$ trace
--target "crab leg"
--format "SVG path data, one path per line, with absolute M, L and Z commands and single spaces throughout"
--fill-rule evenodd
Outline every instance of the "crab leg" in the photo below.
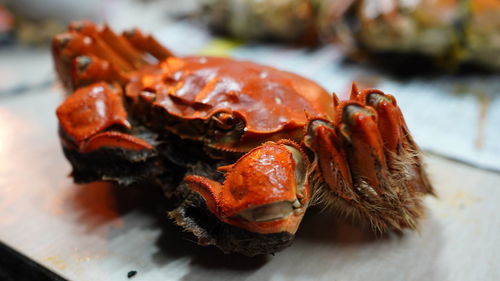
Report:
M 358 182 L 362 187 L 366 187 L 370 193 L 376 192 L 378 194 L 382 193 L 387 187 L 387 179 L 384 172 L 387 168 L 385 159 L 383 143 L 382 139 L 378 131 L 376 113 L 372 110 L 360 104 L 349 101 L 341 104 L 338 108 L 342 114 L 338 121 L 340 129 L 347 142 L 345 147 L 352 172 L 356 177 L 354 180 Z
M 73 22 L 69 27 L 69 30 L 81 33 L 92 38 L 101 44 L 107 45 L 128 62 L 134 68 L 139 68 L 151 62 L 148 61 L 148 55 L 152 56 L 158 61 L 166 59 L 168 57 L 173 56 L 173 53 L 158 42 L 150 35 L 144 35 L 140 30 L 135 29 L 125 32 L 120 36 L 115 33 L 105 24 L 101 29 L 91 22 L 87 21 L 81 21 L 77 22 Z
M 378 127 L 386 149 L 386 154 L 388 165 L 393 170 L 392 172 L 408 179 L 407 182 L 408 186 L 422 193 L 434 193 L 420 163 L 422 163 L 419 153 L 419 149 L 412 137 L 405 122 L 396 100 L 392 95 L 385 94 L 379 90 L 367 89 L 360 92 L 358 96 L 358 100 L 373 108 L 377 113 L 378 117 Z M 412 163 L 407 165 L 400 165 L 403 163 Z M 417 176 L 411 177 L 415 172 Z
M 78 21 L 70 24 L 68 30 L 75 32 L 80 33 L 93 39 L 96 52 L 105 52 L 109 50 L 119 56 L 121 60 L 119 68 L 128 71 L 139 68 L 146 64 L 147 64 L 143 53 L 137 50 L 129 43 L 127 39 L 114 33 L 107 25 L 100 27 L 97 26 L 91 22 L 87 21 Z
M 107 62 L 109 66 L 105 68 L 114 69 L 113 72 L 117 72 L 115 76 L 127 77 L 127 71 L 132 70 L 129 64 L 118 54 L 108 46 L 97 41 L 88 36 L 75 32 L 69 32 L 55 36 L 52 44 L 56 69 L 66 89 L 70 92 L 81 86 L 78 82 L 80 72 L 74 70 L 82 69 L 89 64 L 85 63 L 92 60 L 87 58 L 94 58 L 93 61 L 99 60 Z M 95 81 L 105 80 L 97 76 Z M 100 68 L 103 69 L 102 63 Z
M 96 81 L 116 81 L 123 85 L 127 83 L 131 73 L 138 70 L 144 66 L 173 55 L 170 51 L 163 47 L 150 36 L 146 36 L 138 31 L 121 35 L 117 35 L 107 26 L 100 27 L 88 21 L 79 21 L 69 25 L 68 32 L 55 36 L 52 45 L 56 69 L 66 89 L 71 92 L 80 87 Z
M 153 149 L 150 144 L 139 138 L 122 132 L 132 128 L 128 121 L 123 98 L 122 88 L 128 81 L 129 77 L 128 72 L 137 69 L 147 62 L 143 59 L 146 55 L 135 49 L 124 37 L 116 35 L 106 26 L 102 28 L 88 21 L 70 23 L 67 33 L 55 37 L 53 43 L 53 49 L 56 67 L 60 76 L 68 91 L 73 92 L 58 109 L 57 113 L 67 144 L 72 144 L 81 152 L 87 152 L 104 147 L 118 147 L 131 150 Z
M 172 52 L 159 43 L 156 39 L 150 35 L 145 35 L 138 29 L 133 29 L 123 33 L 123 38 L 127 39 L 137 50 L 141 50 L 145 52 L 150 54 L 159 61 L 166 59 L 166 58 L 174 56 Z
M 319 155 L 322 155 L 322 161 L 317 162 L 318 167 L 322 172 L 324 181 L 337 193 L 337 195 L 346 200 L 351 200 L 356 196 L 351 188 L 353 184 L 352 183 L 351 172 L 347 160 L 346 152 L 342 148 L 342 140 L 337 133 L 334 126 L 327 120 L 320 119 L 316 119 L 316 121 L 312 122 L 308 128 L 308 133 L 305 139 L 305 144 Z
M 76 31 L 70 31 L 65 33 L 55 36 L 53 42 L 53 50 L 55 58 L 62 61 L 62 63 L 70 63 L 75 57 L 83 55 L 94 55 L 100 58 L 108 61 L 121 71 L 126 72 L 132 70 L 131 64 L 122 57 L 112 48 L 105 43 L 97 36 L 92 37 Z
M 420 194 L 432 193 L 432 188 L 421 166 L 418 149 L 410 136 L 402 115 L 393 97 L 377 90 L 366 90 L 359 92 L 353 84 L 350 100 L 335 104 L 336 115 L 333 121 L 316 118 L 309 121 L 304 144 L 315 152 L 317 169 L 321 175 L 322 180 L 326 183 L 320 193 L 322 198 L 339 211 L 368 222 L 376 230 L 400 229 L 405 227 L 416 228 L 417 219 L 422 213 Z
M 119 71 L 111 64 L 107 61 L 93 55 L 86 56 L 79 56 L 74 59 L 72 65 L 71 73 L 73 80 L 72 84 L 76 87 L 80 87 L 92 84 L 96 81 L 105 81 L 110 83 L 117 82 L 123 85 L 128 81 L 128 77 L 124 75 Z

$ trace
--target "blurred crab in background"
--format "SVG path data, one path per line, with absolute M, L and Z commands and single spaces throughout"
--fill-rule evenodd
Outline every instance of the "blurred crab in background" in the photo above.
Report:
M 395 55 L 399 59 L 415 56 L 419 59 L 428 59 L 439 67 L 453 70 L 461 64 L 475 64 L 487 69 L 500 70 L 500 1 L 490 0 L 308 0 L 301 1 L 295 0 L 274 1 L 270 0 L 203 0 L 205 8 L 200 16 L 215 30 L 244 40 L 273 40 L 307 44 L 322 42 L 332 42 L 341 48 L 347 56 L 356 60 L 364 60 L 380 55 Z
M 342 101 L 331 95 L 315 83 L 298 75 L 262 65 L 225 58 L 199 56 L 177 57 L 153 38 L 136 29 L 117 36 L 108 26 L 98 26 L 90 22 L 75 22 L 70 25 L 67 32 L 53 38 L 53 52 L 56 69 L 68 95 L 57 111 L 60 127 L 60 136 L 64 152 L 73 167 L 73 177 L 76 182 L 108 180 L 124 185 L 139 184 L 160 185 L 174 202 L 169 215 L 180 225 L 197 236 L 200 244 L 212 244 L 227 252 L 239 252 L 249 256 L 279 251 L 290 244 L 307 208 L 314 204 L 324 204 L 337 212 L 334 217 L 350 217 L 380 232 L 407 228 L 416 229 L 423 210 L 421 196 L 434 193 L 422 166 L 419 150 L 412 138 L 394 97 L 373 89 L 360 90 L 353 84 L 349 100 Z

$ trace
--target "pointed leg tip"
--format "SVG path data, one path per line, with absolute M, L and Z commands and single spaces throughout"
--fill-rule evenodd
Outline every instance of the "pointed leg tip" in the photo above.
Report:
M 359 93 L 360 93 L 356 82 L 354 80 L 351 85 L 350 98 L 350 100 L 358 100 Z

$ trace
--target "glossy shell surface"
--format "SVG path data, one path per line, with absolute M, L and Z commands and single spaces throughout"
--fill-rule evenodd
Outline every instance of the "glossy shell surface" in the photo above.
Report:
M 229 113 L 245 122 L 246 133 L 262 134 L 271 133 L 286 129 L 302 128 L 307 122 L 305 112 L 314 115 L 332 116 L 331 97 L 327 92 L 315 83 L 298 75 L 273 68 L 249 62 L 243 62 L 227 58 L 203 57 L 187 57 L 183 58 L 171 57 L 159 65 L 157 69 L 139 77 L 127 87 L 127 95 L 132 96 L 140 95 L 140 91 L 148 90 L 154 92 L 155 97 L 149 100 L 154 106 L 164 109 L 168 114 L 185 119 L 200 119 L 205 120 L 221 112 Z

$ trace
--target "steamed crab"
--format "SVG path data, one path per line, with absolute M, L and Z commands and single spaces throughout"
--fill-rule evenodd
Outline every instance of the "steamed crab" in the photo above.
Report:
M 63 149 L 73 168 L 73 176 L 76 182 L 111 180 L 122 184 L 151 183 L 160 185 L 179 202 L 169 214 L 177 223 L 197 236 L 201 244 L 214 244 L 226 252 L 235 251 L 250 255 L 275 252 L 290 244 L 304 214 L 309 206 L 316 203 L 330 206 L 338 215 L 351 217 L 379 231 L 417 227 L 423 208 L 420 196 L 434 193 L 422 166 L 418 148 L 413 141 L 394 97 L 374 89 L 358 90 L 354 83 L 348 100 L 340 101 L 312 81 L 292 73 L 261 65 L 224 58 L 199 56 L 177 57 L 150 36 L 146 36 L 137 29 L 117 35 L 106 26 L 97 26 L 90 22 L 76 22 L 70 25 L 67 32 L 56 36 L 53 41 L 53 52 L 57 72 L 69 95 L 57 110 Z

